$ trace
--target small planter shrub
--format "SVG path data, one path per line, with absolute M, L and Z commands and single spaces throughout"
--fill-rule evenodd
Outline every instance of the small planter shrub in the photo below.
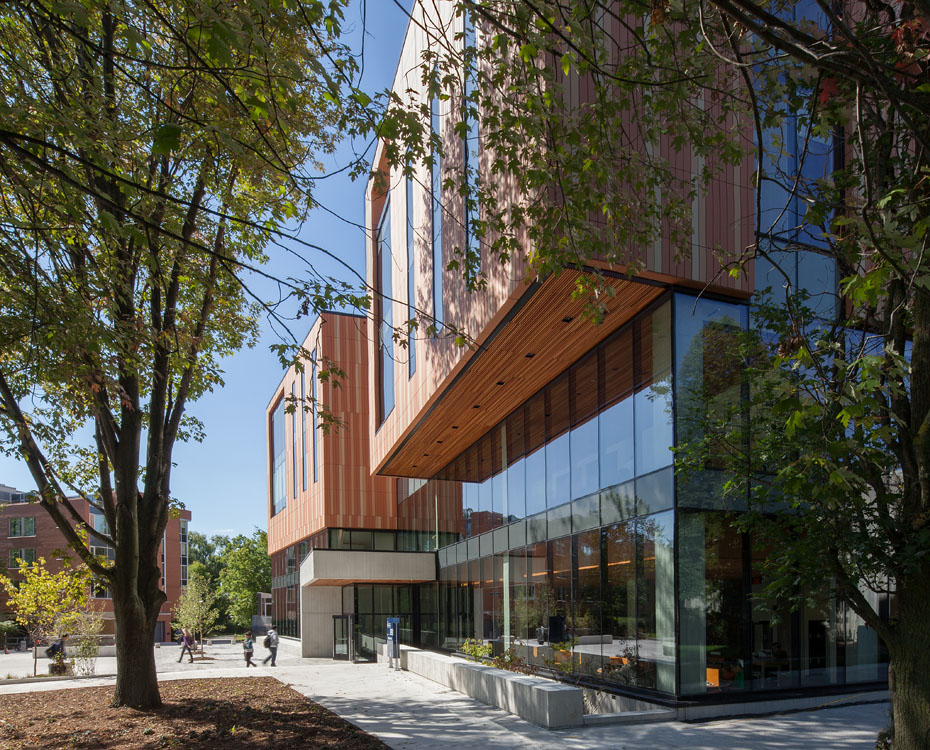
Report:
M 490 657 L 492 650 L 491 644 L 486 644 L 482 641 L 474 639 L 466 639 L 461 649 L 463 653 L 475 661 L 481 662 Z

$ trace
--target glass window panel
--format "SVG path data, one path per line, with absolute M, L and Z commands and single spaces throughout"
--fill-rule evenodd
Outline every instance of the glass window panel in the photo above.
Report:
M 479 511 L 478 528 L 479 533 L 489 530 L 495 525 L 492 522 L 492 479 L 488 477 L 478 485 L 478 507 Z
M 376 614 L 389 615 L 394 614 L 393 590 L 392 586 L 379 585 L 374 587 L 374 605 Z
M 548 526 L 548 534 L 550 538 L 564 536 L 572 533 L 571 519 L 572 515 L 572 505 L 565 504 L 557 508 L 549 510 L 547 514 Z
M 600 493 L 595 493 L 584 498 L 576 500 L 572 503 L 572 527 L 575 532 L 595 528 L 600 525 Z
M 527 630 L 531 642 L 538 645 L 545 644 L 548 639 L 548 626 L 550 611 L 553 607 L 553 599 L 552 590 L 548 580 L 547 543 L 543 542 L 526 547 L 527 585 Z M 528 652 L 528 657 L 531 662 L 542 665 L 544 654 L 534 658 L 532 652 Z
M 386 531 L 378 531 L 373 532 L 374 550 L 393 551 L 395 548 L 395 536 L 392 532 Z
M 478 536 L 479 546 L 479 557 L 485 557 L 490 556 L 493 552 L 493 533 L 485 533 Z
M 463 512 L 466 523 L 466 536 L 473 536 L 480 533 L 479 509 L 479 486 L 475 483 L 467 482 L 462 485 L 463 497 Z
M 493 549 L 494 553 L 501 553 L 506 551 L 509 549 L 508 528 L 504 527 L 498 529 L 493 532 Z
M 671 369 L 671 306 L 668 301 L 652 311 L 637 318 L 634 322 L 634 344 L 635 386 L 646 385 L 662 378 L 667 371 Z
M 836 601 L 822 595 L 818 597 L 809 597 L 799 611 L 801 646 L 801 685 L 826 685 L 835 684 L 840 681 L 836 636 L 838 629 L 838 611 Z
M 546 504 L 550 509 L 571 500 L 570 438 L 568 433 L 564 433 L 557 438 L 547 443 L 545 447 L 546 465 Z
M 636 515 L 644 515 L 666 509 L 672 508 L 674 504 L 674 474 L 671 467 L 645 476 L 639 477 L 635 480 L 636 504 Z
M 393 309 L 393 262 L 391 244 L 390 202 L 385 201 L 377 237 L 378 268 L 379 272 L 378 287 L 378 308 L 380 315 L 380 332 L 378 345 L 380 352 L 380 393 L 379 414 L 381 423 L 394 408 L 394 365 L 393 326 L 394 322 Z
M 597 417 L 575 427 L 570 431 L 571 481 L 571 498 L 576 499 L 594 492 L 599 489 L 598 456 L 598 420 Z
M 276 406 L 272 414 L 272 443 L 271 452 L 273 457 L 272 470 L 272 501 L 274 514 L 280 512 L 286 505 L 286 465 L 285 406 L 283 397 Z
M 527 519 L 527 540 L 529 544 L 546 540 L 548 536 L 547 529 L 547 514 L 543 512 Z
M 835 316 L 838 296 L 838 278 L 835 258 L 830 257 L 811 251 L 798 251 L 798 287 L 811 295 L 806 304 L 816 316 L 829 320 Z
M 615 486 L 604 490 L 600 493 L 601 509 L 601 523 L 605 525 L 634 517 L 636 512 L 634 484 L 632 481 L 624 484 Z
M 703 427 L 708 419 L 732 422 L 740 419 L 742 393 L 742 358 L 740 354 L 740 331 L 746 327 L 747 311 L 745 306 L 678 294 L 675 299 L 676 325 L 675 415 L 678 443 L 694 443 L 704 438 Z M 715 508 L 724 509 L 722 486 L 726 478 L 718 469 L 722 468 L 721 459 L 713 456 L 716 447 L 712 442 L 702 471 L 691 472 L 678 483 L 678 507 Z M 724 446 L 718 446 L 721 453 L 729 450 Z
M 662 379 L 636 393 L 634 399 L 635 438 L 635 468 L 637 476 L 647 473 L 671 464 L 673 459 L 672 446 L 674 441 L 672 423 L 672 404 L 669 372 Z
M 636 522 L 637 532 L 637 637 L 638 685 L 666 692 L 675 692 L 675 623 L 673 542 L 674 538 L 674 514 L 669 511 Z
M 412 603 L 412 598 L 411 587 L 406 585 L 397 586 L 397 608 L 396 610 L 397 614 L 409 614 L 413 612 Z
M 372 550 L 374 545 L 371 531 L 365 531 L 355 530 L 351 532 L 351 549 L 356 550 Z
M 528 607 L 529 599 L 528 573 L 526 563 L 525 548 L 521 547 L 510 551 L 509 555 L 510 577 L 512 591 L 511 614 L 511 632 L 518 646 L 526 644 L 530 636 Z
M 373 612 L 373 593 L 372 586 L 364 586 L 360 585 L 356 587 L 357 595 L 357 612 L 361 614 L 367 614 Z
M 634 476 L 634 440 L 633 417 L 633 399 L 631 394 L 624 399 L 615 403 L 599 415 L 598 422 L 599 437 L 598 441 L 600 483 L 603 488 L 626 481 Z
M 603 391 L 602 404 L 608 406 L 632 392 L 633 386 L 633 327 L 629 325 L 615 334 L 602 345 L 600 360 L 601 374 L 600 378 Z
M 330 532 L 330 536 L 329 549 L 350 549 L 350 534 L 348 530 L 340 529 L 332 529 Z
M 601 538 L 599 529 L 577 534 L 575 538 L 577 573 L 572 622 L 572 633 L 577 642 L 574 648 L 576 662 L 581 672 L 593 675 L 603 674 L 602 648 L 601 635 L 603 631 L 601 619 Z
M 509 522 L 507 483 L 508 477 L 507 472 L 502 472 L 494 475 L 491 479 L 492 493 L 492 513 L 491 524 L 492 528 L 496 528 L 503 524 Z
M 681 513 L 678 524 L 680 644 L 681 691 L 685 694 L 741 690 L 749 686 L 745 672 L 747 644 L 743 642 L 744 625 L 743 546 L 742 538 L 732 527 L 727 517 L 714 513 Z
M 508 519 L 512 521 L 526 516 L 526 489 L 525 460 L 521 458 L 509 466 L 506 472 L 508 513 Z
M 546 457 L 545 450 L 541 448 L 527 456 L 525 460 L 525 468 L 526 492 L 525 496 L 526 512 L 528 516 L 546 509 Z
M 863 619 L 845 603 L 842 607 L 842 629 L 838 647 L 841 649 L 846 667 L 846 683 L 852 683 L 870 681 L 887 680 L 888 667 L 886 651 L 880 642 L 876 631 L 867 625 Z M 862 594 L 878 609 L 878 594 L 866 589 Z
M 570 639 L 571 635 L 569 631 L 572 599 L 572 571 L 571 536 L 549 541 L 549 553 L 552 563 L 552 602 L 548 621 L 549 639 L 550 643 L 564 643 Z

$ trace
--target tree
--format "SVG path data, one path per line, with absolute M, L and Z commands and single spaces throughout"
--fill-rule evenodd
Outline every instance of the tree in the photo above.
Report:
M 286 226 L 312 205 L 310 172 L 333 146 L 333 127 L 342 107 L 338 90 L 357 68 L 337 41 L 343 2 L 234 4 L 89 2 L 60 5 L 17 2 L 5 6 L 0 27 L 0 345 L 0 424 L 7 436 L 2 449 L 25 460 L 37 485 L 39 501 L 95 576 L 106 581 L 112 596 L 118 634 L 114 704 L 148 709 L 160 705 L 152 645 L 156 617 L 166 597 L 159 587 L 158 548 L 175 500 L 171 496 L 172 453 L 177 440 L 202 437 L 201 425 L 186 413 L 189 402 L 222 383 L 219 358 L 254 340 L 255 310 L 244 278 L 265 260 L 264 251 Z M 340 305 L 342 285 L 311 274 L 307 281 L 281 284 L 289 292 L 304 293 L 306 309 Z M 68 498 L 80 494 L 106 517 L 109 533 L 91 530 Z M 78 534 L 82 529 L 115 549 L 115 565 L 103 567 Z
M 241 627 L 248 627 L 251 623 L 251 616 L 257 612 L 257 592 L 269 592 L 271 588 L 271 563 L 267 551 L 267 532 L 256 529 L 250 538 L 240 534 L 231 539 L 222 556 L 224 567 L 220 574 L 220 590 L 229 602 L 229 613 L 231 621 Z
M 225 535 L 214 535 L 209 538 L 197 532 L 190 532 L 189 537 L 189 555 L 191 562 L 202 565 L 211 587 L 214 591 L 218 591 L 220 576 L 223 566 L 222 555 L 229 543 L 229 537 Z M 221 625 L 228 625 L 227 603 L 225 597 L 219 592 L 214 603 L 218 613 L 217 622 Z
M 201 655 L 203 653 L 203 643 L 204 633 L 208 633 L 218 618 L 219 613 L 213 606 L 216 599 L 216 593 L 202 564 L 193 563 L 190 570 L 187 587 L 177 601 L 173 613 L 173 628 L 185 628 L 200 634 Z
M 53 572 L 48 569 L 44 558 L 40 557 L 34 562 L 29 563 L 19 560 L 20 581 L 0 575 L 0 583 L 6 591 L 8 598 L 7 605 L 14 611 L 16 620 L 27 632 L 33 642 L 34 664 L 34 674 L 36 673 L 37 643 L 40 639 L 49 638 L 69 632 L 81 614 L 87 609 L 90 580 L 89 570 L 83 565 L 73 568 L 66 558 L 60 571 Z
M 739 388 L 699 394 L 709 404 L 706 414 L 692 414 L 682 460 L 727 469 L 727 491 L 748 511 L 743 526 L 770 543 L 769 594 L 795 600 L 814 592 L 833 592 L 879 633 L 888 647 L 896 749 L 925 747 L 930 731 L 930 659 L 924 647 L 930 615 L 930 285 L 926 253 L 929 234 L 930 9 L 925 2 L 799 3 L 718 0 L 690 3 L 579 0 L 527 2 L 462 0 L 454 8 L 466 31 L 452 32 L 428 7 L 412 17 L 434 40 L 420 69 L 431 99 L 449 100 L 446 136 L 429 132 L 430 101 L 385 94 L 389 115 L 381 125 L 391 166 L 463 164 L 459 156 L 480 129 L 485 167 L 443 168 L 444 193 L 474 215 L 474 231 L 501 260 L 526 257 L 531 272 L 543 277 L 569 266 L 594 268 L 576 291 L 596 320 L 611 297 L 596 272 L 605 263 L 632 274 L 646 263 L 643 249 L 665 236 L 685 260 L 690 252 L 691 202 L 722 165 L 754 160 L 757 174 L 756 241 L 745 247 L 718 248 L 724 271 L 739 277 L 753 262 L 770 270 L 778 296 L 757 296 L 759 329 L 735 346 L 736 359 L 747 369 L 748 423 Z M 822 297 L 791 269 L 818 261 L 840 280 Z M 472 289 L 484 283 L 472 244 L 465 242 L 453 261 Z M 862 590 L 894 590 L 896 617 L 884 620 Z M 697 175 L 675 170 L 675 158 L 686 148 L 705 165 Z

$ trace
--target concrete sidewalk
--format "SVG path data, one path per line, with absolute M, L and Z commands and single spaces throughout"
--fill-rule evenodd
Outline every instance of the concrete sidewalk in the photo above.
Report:
M 206 647 L 213 661 L 177 664 L 178 650 L 167 647 L 155 651 L 160 680 L 218 677 L 273 676 L 399 750 L 430 750 L 439 746 L 488 750 L 529 747 L 545 750 L 806 750 L 873 750 L 876 733 L 887 723 L 888 703 L 849 706 L 755 719 L 726 720 L 694 724 L 675 722 L 646 725 L 588 727 L 550 732 L 502 711 L 487 706 L 409 672 L 393 672 L 384 665 L 356 665 L 324 659 L 302 659 L 279 650 L 278 667 L 245 668 L 239 645 Z M 113 684 L 113 677 L 6 684 L 0 679 L 0 694 Z M 0 654 L 0 674 L 5 674 L 4 657 Z M 259 647 L 255 654 L 263 659 L 266 652 Z

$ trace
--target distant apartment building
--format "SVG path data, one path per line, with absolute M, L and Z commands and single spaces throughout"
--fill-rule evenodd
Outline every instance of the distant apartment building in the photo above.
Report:
M 0 484 L 0 566 L 14 580 L 17 574 L 17 558 L 32 563 L 41 556 L 51 570 L 60 569 L 62 554 L 68 554 L 75 563 L 78 557 L 68 546 L 64 535 L 49 515 L 37 504 L 30 501 L 30 493 Z M 159 566 L 162 574 L 161 587 L 167 597 L 156 622 L 155 642 L 172 640 L 171 610 L 187 583 L 188 567 L 188 529 L 191 518 L 190 510 L 182 510 L 178 515 L 169 518 L 159 551 Z M 111 634 L 115 631 L 112 601 L 106 586 L 96 582 L 91 589 L 91 600 L 106 618 L 104 632 Z M 96 530 L 107 534 L 107 526 L 103 514 L 82 498 L 70 498 L 77 512 Z M 113 549 L 91 535 L 89 541 L 91 552 L 112 560 L 116 556 Z M 6 601 L 0 601 L 0 612 L 4 611 Z

